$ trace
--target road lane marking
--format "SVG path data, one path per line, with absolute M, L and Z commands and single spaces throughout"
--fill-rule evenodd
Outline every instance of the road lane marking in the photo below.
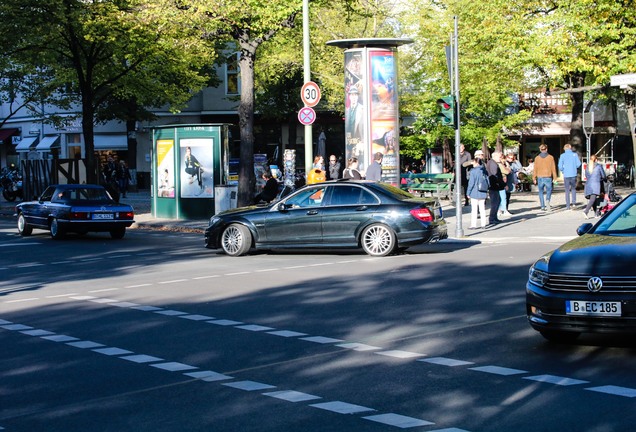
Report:
M 425 426 L 433 425 L 434 423 L 429 421 L 417 419 L 412 417 L 409 417 L 392 413 L 384 414 L 363 417 L 364 419 L 404 429 L 407 428 Z
M 482 372 L 506 376 L 529 373 L 526 371 L 517 369 L 495 366 L 485 366 L 481 367 L 468 368 L 470 370 L 478 371 Z
M 440 365 L 452 367 L 470 365 L 475 363 L 471 362 L 442 357 L 436 357 L 434 358 L 428 358 L 418 359 L 417 361 L 430 363 Z
M 383 351 L 375 352 L 375 354 L 391 357 L 403 359 L 407 359 L 419 357 L 423 357 L 426 355 L 424 354 L 416 353 L 412 352 L 397 350 L 389 350 L 387 351 Z
M 263 395 L 295 403 L 304 401 L 322 399 L 320 396 L 313 395 L 301 392 L 290 390 L 282 390 L 284 391 L 269 392 L 263 393 Z
M 557 376 L 551 375 L 537 375 L 539 376 L 522 377 L 522 379 L 533 380 L 533 381 L 549 383 L 551 384 L 565 386 L 585 384 L 589 384 L 589 381 L 575 379 Z
M 362 406 L 339 401 L 331 401 L 333 402 L 328 402 L 316 404 L 312 404 L 309 406 L 313 407 L 338 413 L 341 414 L 352 414 L 356 413 L 372 411 L 377 411 L 374 409 Z
M 276 388 L 276 386 L 271 385 L 254 381 L 246 380 L 245 381 L 241 381 L 229 383 L 223 383 L 222 385 L 242 390 L 247 391 L 253 391 L 269 389 Z
M 632 398 L 636 397 L 636 389 L 629 388 L 611 385 L 605 385 L 607 386 L 593 387 L 584 389 L 586 390 L 603 393 L 625 397 Z
M 10 303 L 14 303 L 27 302 L 32 301 L 39 300 L 39 298 L 26 298 L 24 299 L 9 300 L 4 302 L 8 304 Z

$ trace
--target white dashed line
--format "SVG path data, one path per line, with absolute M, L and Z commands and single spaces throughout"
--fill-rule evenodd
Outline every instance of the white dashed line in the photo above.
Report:
M 157 283 L 162 284 L 169 284 L 176 283 L 185 282 L 188 280 L 186 279 L 176 279 L 178 280 L 161 281 Z
M 262 331 L 273 330 L 273 328 L 259 325 L 246 325 L 242 326 L 238 326 L 235 328 L 237 328 L 245 330 L 257 332 Z
M 184 375 L 201 380 L 208 382 L 219 381 L 233 379 L 233 377 L 229 376 L 219 373 L 211 371 L 198 371 L 196 372 L 184 373 Z
M 115 291 L 119 290 L 119 288 L 106 288 L 108 289 L 103 289 L 88 291 L 90 293 L 98 293 L 102 292 Z
M 432 425 L 435 423 L 428 421 L 414 418 L 396 414 L 392 413 L 384 414 L 363 417 L 364 419 L 400 428 L 404 429 L 407 428 L 425 426 Z
M 290 402 L 301 402 L 311 400 L 323 399 L 321 397 L 309 394 L 291 390 L 284 390 L 286 391 L 267 392 L 262 395 L 283 400 Z
M 145 284 L 130 285 L 123 288 L 129 289 L 132 288 L 136 288 L 143 287 L 152 286 L 152 284 L 148 283 L 143 283 Z
M 194 280 L 200 280 L 212 278 L 217 278 L 221 276 L 219 275 L 210 275 L 206 276 L 203 276 L 191 278 Z
M 179 311 L 173 310 L 160 310 L 162 311 L 157 311 L 153 313 L 169 316 L 172 316 L 187 315 L 187 314 L 188 313 Z
M 233 326 L 241 324 L 243 324 L 242 322 L 231 320 L 223 319 L 219 319 L 217 320 L 207 321 L 207 323 L 222 326 Z
M 523 377 L 523 379 L 531 380 L 541 382 L 547 383 L 564 386 L 586 384 L 590 383 L 587 381 L 575 379 L 551 375 L 536 375 L 538 376 Z
M 309 337 L 304 337 L 299 339 L 320 344 L 330 344 L 340 342 L 344 342 L 340 339 L 336 339 L 327 337 L 319 336 L 313 336 Z
M 53 334 L 55 335 L 47 336 L 43 336 L 40 338 L 47 340 L 49 340 L 55 342 L 61 342 L 59 343 L 79 340 L 79 338 L 77 338 L 65 335 L 61 335 Z
M 266 333 L 270 334 L 283 337 L 290 337 L 307 336 L 307 334 L 293 331 L 283 330 L 277 330 L 279 331 L 274 331 L 268 332 Z
M 337 344 L 337 346 L 345 348 L 354 350 L 355 351 L 370 351 L 382 349 L 381 347 L 363 344 L 361 343 L 344 343 L 342 344 Z
M 86 349 L 93 348 L 104 347 L 104 345 L 96 342 L 90 341 L 80 341 L 76 342 L 70 342 L 66 344 L 77 348 Z
M 403 359 L 407 359 L 426 356 L 423 354 L 398 350 L 388 350 L 390 351 L 385 351 L 375 352 L 375 354 L 391 357 Z
M 586 390 L 603 393 L 620 396 L 632 398 L 636 397 L 636 389 L 621 387 L 620 386 L 606 385 L 607 386 L 592 387 L 584 389 Z
M 175 362 L 169 362 L 165 363 L 156 363 L 149 366 L 172 372 L 179 371 L 198 369 L 197 367 L 181 363 Z
M 475 363 L 471 362 L 441 357 L 437 357 L 433 358 L 418 359 L 417 361 L 430 363 L 435 364 L 452 367 L 470 365 Z
M 203 315 L 180 315 L 179 318 L 188 319 L 188 320 L 197 321 L 212 320 L 215 318 L 214 317 Z
M 130 354 L 134 353 L 131 351 L 115 347 L 109 347 L 107 348 L 103 348 L 93 349 L 92 351 L 109 356 L 118 356 Z
M 332 402 L 328 402 L 309 405 L 316 408 L 317 408 L 334 412 L 342 414 L 351 414 L 370 411 L 377 411 L 374 409 L 362 406 L 339 401 L 334 401 Z
M 59 298 L 68 297 L 79 294 L 80 293 L 66 293 L 68 294 L 63 294 L 47 296 L 45 298 L 53 299 L 55 298 Z
M 6 324 L 8 325 L 4 325 L 0 326 L 2 328 L 13 331 L 30 330 L 34 328 L 32 327 L 20 324 Z
M 506 376 L 528 373 L 527 371 L 515 369 L 496 366 L 485 366 L 481 367 L 468 368 L 472 370 Z
M 5 303 L 9 304 L 12 303 L 16 303 L 27 302 L 32 301 L 39 300 L 39 298 L 24 298 L 26 299 L 22 299 L 5 301 Z
M 139 355 L 135 355 L 120 357 L 118 358 L 137 363 L 147 363 L 164 361 L 164 359 L 152 356 L 140 354 Z
M 276 386 L 258 382 L 246 380 L 247 381 L 241 381 L 229 383 L 224 383 L 222 385 L 242 390 L 247 391 L 253 391 L 269 389 L 276 388 Z

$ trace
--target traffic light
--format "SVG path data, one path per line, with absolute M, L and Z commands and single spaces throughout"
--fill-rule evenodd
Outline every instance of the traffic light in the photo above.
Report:
M 437 104 L 438 104 L 441 110 L 438 115 L 443 125 L 455 126 L 455 104 L 453 96 L 447 96 L 437 100 Z

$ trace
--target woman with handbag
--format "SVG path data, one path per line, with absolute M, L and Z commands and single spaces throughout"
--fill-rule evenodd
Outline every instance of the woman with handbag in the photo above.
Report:
M 585 170 L 586 180 L 584 191 L 585 197 L 589 200 L 583 212 L 586 219 L 589 219 L 588 213 L 591 208 L 594 210 L 594 215 L 599 217 L 598 203 L 597 198 L 603 195 L 603 184 L 606 178 L 602 165 L 597 162 L 597 155 L 591 155 L 590 160 Z
M 487 218 L 485 208 L 485 201 L 488 194 L 488 189 L 489 185 L 488 180 L 488 175 L 483 165 L 483 159 L 475 158 L 472 163 L 473 168 L 470 170 L 469 175 L 468 184 L 466 192 L 470 199 L 471 209 L 471 221 L 469 229 L 473 230 L 478 228 L 477 224 L 478 212 L 481 220 L 481 228 L 485 228 L 487 224 Z

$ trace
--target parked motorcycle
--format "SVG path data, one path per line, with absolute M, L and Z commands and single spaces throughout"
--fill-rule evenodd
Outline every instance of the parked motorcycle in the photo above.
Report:
M 2 194 L 5 200 L 11 202 L 15 201 L 18 198 L 23 199 L 23 184 L 22 177 L 15 167 L 14 169 L 3 168 L 0 174 L 0 186 L 2 189 Z

